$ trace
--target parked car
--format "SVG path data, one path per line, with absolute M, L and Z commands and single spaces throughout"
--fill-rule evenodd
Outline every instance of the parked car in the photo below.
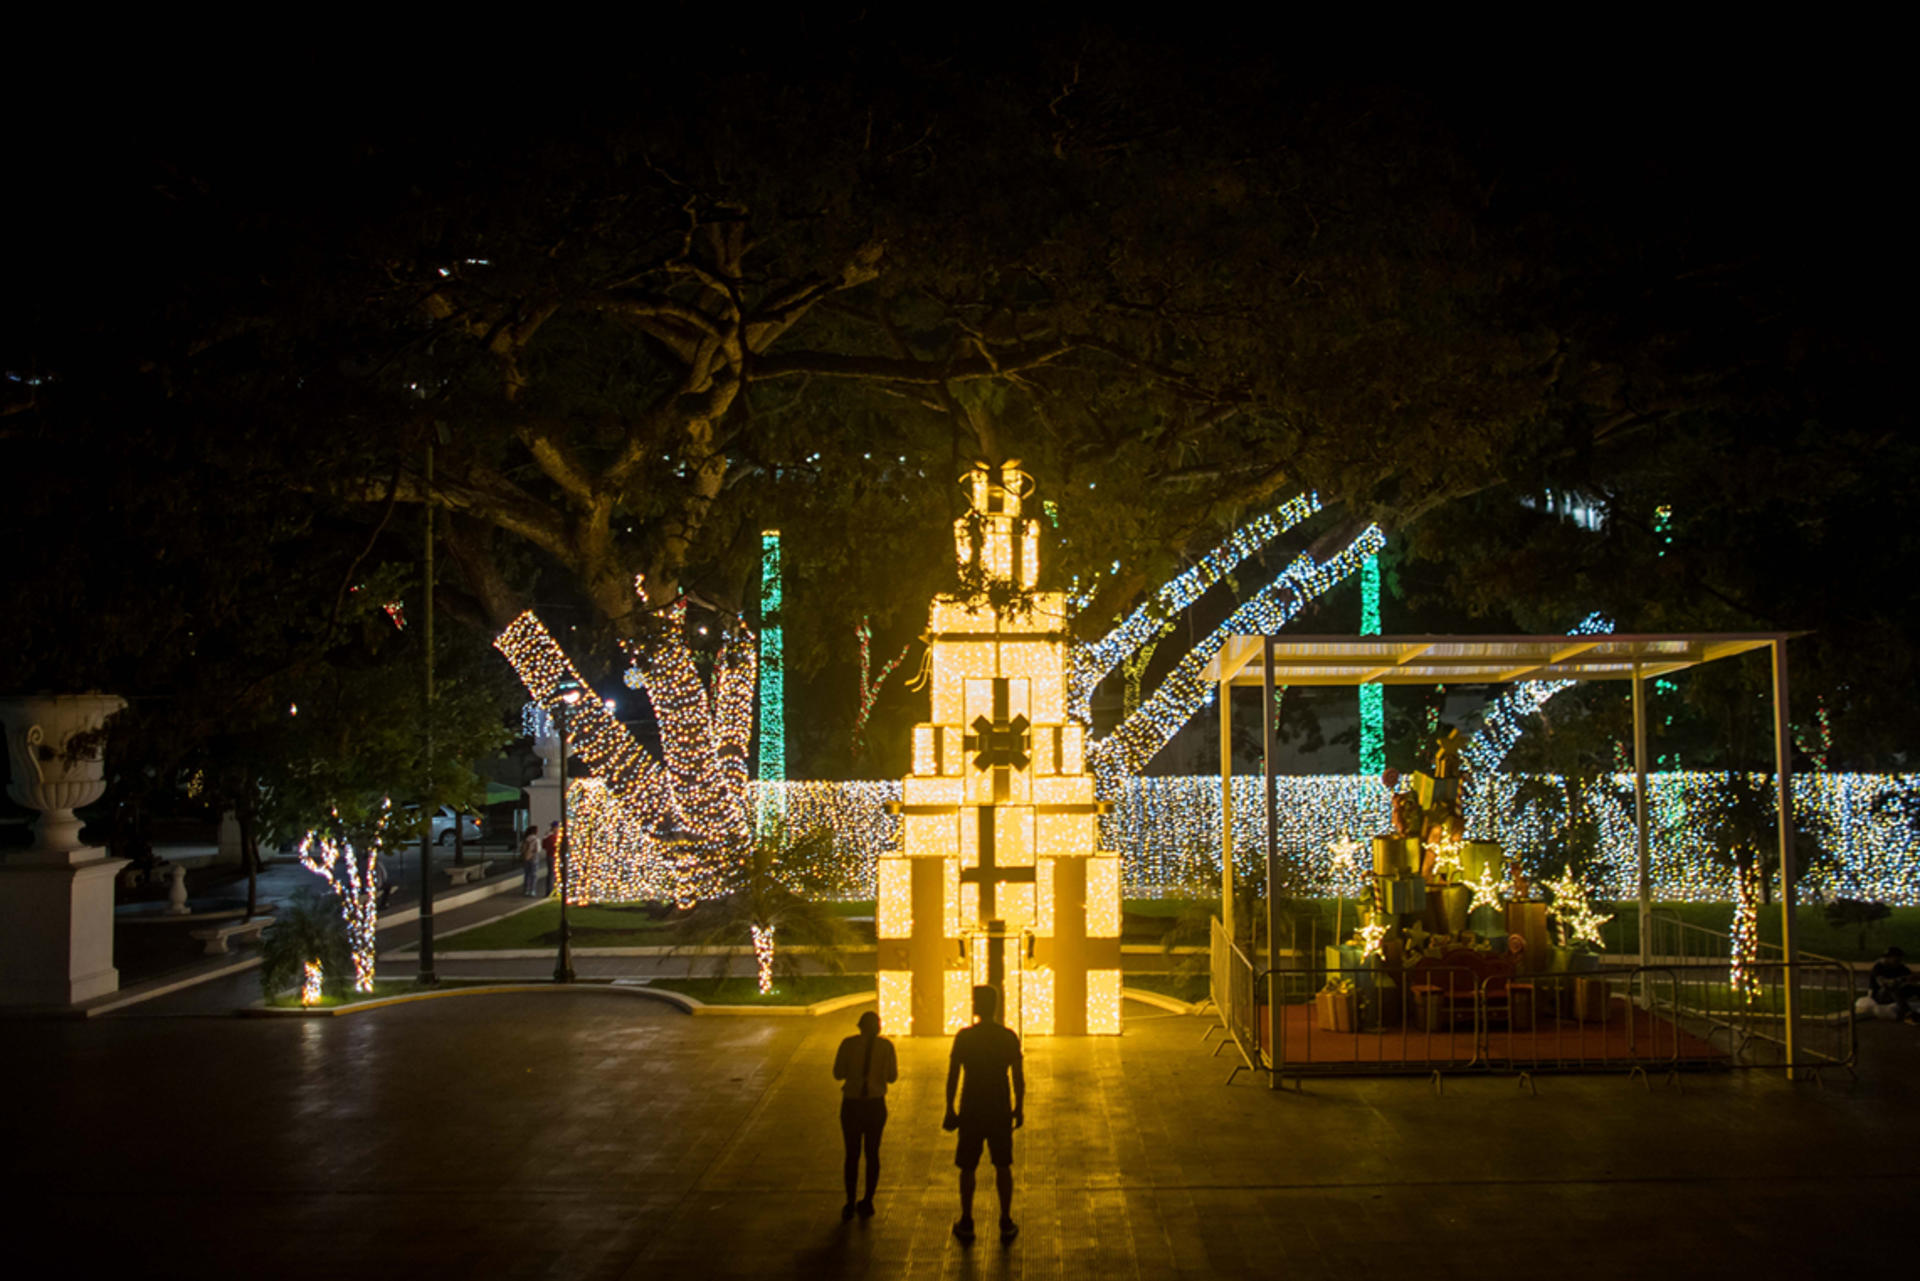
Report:
M 432 839 L 436 845 L 450 845 L 454 839 L 456 817 L 451 808 L 443 806 L 432 817 Z M 484 821 L 478 816 L 468 813 L 460 818 L 463 823 L 462 838 L 466 843 L 475 843 L 483 839 L 485 828 Z

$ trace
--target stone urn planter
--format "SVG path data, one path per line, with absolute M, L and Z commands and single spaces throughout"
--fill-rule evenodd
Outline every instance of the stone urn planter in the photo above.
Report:
M 0 698 L 0 726 L 4 727 L 10 767 L 9 795 L 19 803 L 40 812 L 33 845 L 0 861 L 0 1005 L 71 1005 L 117 990 L 119 976 L 113 965 L 113 878 L 125 861 L 107 858 L 103 849 L 81 845 L 76 809 L 99 799 L 105 791 L 103 731 L 106 720 L 126 705 L 118 696 L 93 693 L 76 695 L 31 695 Z
M 101 693 L 63 696 L 45 695 L 0 698 L 0 725 L 4 723 L 11 770 L 9 793 L 16 802 L 41 812 L 31 855 L 57 854 L 78 849 L 81 823 L 73 811 L 102 797 L 105 787 L 102 733 L 107 718 L 127 706 L 120 697 Z

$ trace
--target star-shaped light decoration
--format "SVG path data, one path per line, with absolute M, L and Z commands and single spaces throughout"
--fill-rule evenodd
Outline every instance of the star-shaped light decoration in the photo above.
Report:
M 1597 948 L 1605 947 L 1599 928 L 1612 919 L 1611 915 L 1603 915 L 1593 909 L 1586 888 L 1573 874 L 1568 864 L 1563 870 L 1562 877 L 1544 882 L 1545 887 L 1551 892 L 1553 913 L 1560 925 L 1561 945 L 1567 946 L 1574 942 L 1587 942 Z
M 1330 843 L 1331 867 L 1336 884 L 1347 885 L 1357 869 L 1357 857 L 1362 848 L 1361 844 L 1352 838 L 1348 831 L 1342 830 L 1334 841 Z
M 1435 875 L 1450 880 L 1463 871 L 1462 840 L 1450 830 L 1443 829 L 1440 833 L 1427 843 L 1434 852 L 1433 870 Z
M 1467 883 L 1472 892 L 1472 908 L 1489 908 L 1497 912 L 1504 908 L 1504 891 L 1506 887 L 1494 870 L 1494 860 L 1488 860 L 1482 867 L 1480 877 Z
M 1384 956 L 1382 945 L 1388 927 L 1376 921 L 1359 927 L 1355 936 L 1360 943 L 1362 960 Z

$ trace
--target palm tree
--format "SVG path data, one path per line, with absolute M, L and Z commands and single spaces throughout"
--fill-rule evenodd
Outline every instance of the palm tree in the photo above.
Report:
M 675 949 L 716 949 L 713 972 L 717 980 L 726 974 L 731 958 L 727 950 L 749 940 L 754 948 L 759 991 L 771 992 L 775 973 L 791 978 L 801 973 L 801 959 L 794 951 L 778 952 L 774 943 L 809 945 L 817 950 L 812 954 L 833 974 L 844 972 L 844 950 L 860 941 L 851 926 L 826 901 L 846 888 L 844 875 L 835 860 L 832 830 L 822 826 L 792 839 L 781 821 L 770 821 L 739 863 L 730 891 L 703 902 L 680 920 L 675 930 L 683 940 Z M 690 961 L 689 974 L 698 961 Z

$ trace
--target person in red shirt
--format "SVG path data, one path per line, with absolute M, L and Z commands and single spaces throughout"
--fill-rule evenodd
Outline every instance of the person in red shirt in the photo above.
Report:
M 545 875 L 542 892 L 543 897 L 551 896 L 554 889 L 555 872 L 560 828 L 560 823 L 550 823 L 548 834 L 541 839 L 541 846 L 544 852 L 545 862 Z
M 983 1145 L 988 1149 L 993 1164 L 1000 1207 L 1000 1233 L 1003 1243 L 1012 1241 L 1019 1231 L 1010 1213 L 1013 1196 L 1012 1131 L 1024 1125 L 1024 1079 L 1020 1038 L 999 1021 L 999 995 L 993 986 L 973 987 L 974 1024 L 955 1035 L 946 1086 L 945 1130 L 958 1132 L 955 1160 L 958 1171 L 962 1214 L 951 1231 L 964 1243 L 974 1240 L 972 1209 L 977 1169 Z M 958 1109 L 954 1106 L 957 1088 L 960 1092 Z

